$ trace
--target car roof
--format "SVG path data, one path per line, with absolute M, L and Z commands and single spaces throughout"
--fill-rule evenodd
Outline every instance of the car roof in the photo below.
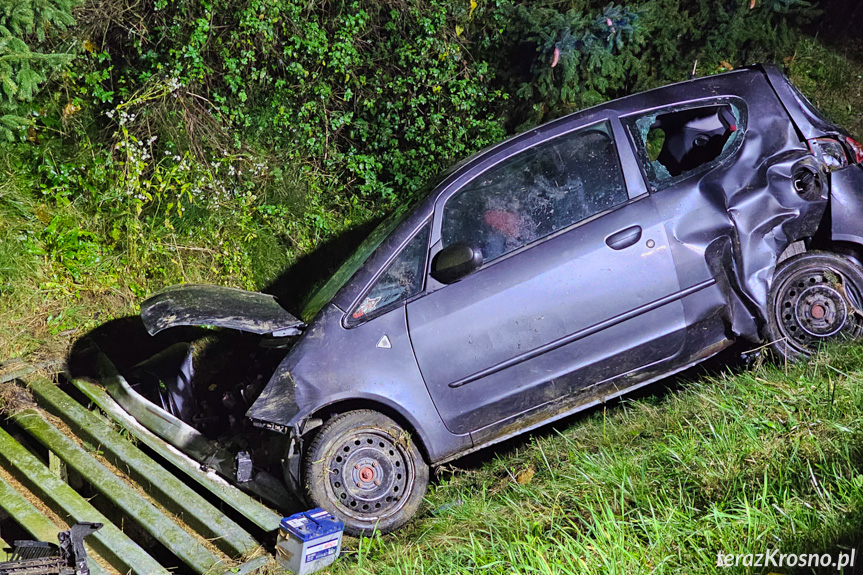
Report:
M 476 168 L 493 156 L 504 155 L 515 152 L 514 148 L 527 148 L 570 125 L 584 125 L 614 116 L 624 116 L 652 109 L 693 102 L 725 95 L 735 95 L 734 85 L 751 82 L 753 77 L 759 77 L 767 83 L 765 66 L 760 64 L 737 69 L 729 72 L 696 78 L 655 88 L 610 101 L 566 115 L 515 135 L 476 153 L 448 169 L 451 173 L 442 179 L 417 206 L 414 213 L 410 216 L 384 240 L 351 279 L 346 282 L 330 302 L 346 312 L 379 271 L 389 260 L 391 255 L 398 250 L 429 217 L 438 198 L 452 186 L 466 179 L 471 179 Z
M 608 115 L 625 116 L 654 108 L 664 107 L 696 101 L 707 97 L 724 95 L 713 92 L 718 88 L 724 88 L 732 95 L 734 83 L 744 80 L 748 76 L 759 76 L 767 80 L 766 69 L 769 65 L 757 64 L 710 76 L 698 77 L 675 83 L 661 86 L 612 100 L 565 115 L 510 137 L 498 143 L 481 150 L 461 162 L 459 166 L 432 191 L 432 195 L 436 195 L 461 175 L 489 156 L 517 145 L 522 142 L 555 131 L 562 125 L 578 123 L 589 123 L 592 118 L 598 119 Z

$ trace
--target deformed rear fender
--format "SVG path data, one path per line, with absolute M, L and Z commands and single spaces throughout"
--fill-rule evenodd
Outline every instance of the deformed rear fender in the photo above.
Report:
M 776 66 L 762 64 L 761 66 L 777 96 L 803 137 L 808 140 L 830 134 L 840 133 L 847 135 L 844 129 L 828 121 L 815 111 L 797 90 Z
M 796 136 L 785 121 L 785 141 L 761 143 L 756 137 L 747 141 L 736 163 L 709 173 L 691 187 L 687 197 L 676 198 L 664 208 L 669 214 L 668 230 L 673 243 L 681 286 L 687 287 L 705 276 L 704 265 L 718 285 L 726 300 L 729 326 L 734 335 L 755 342 L 760 341 L 760 323 L 766 316 L 768 294 L 776 266 L 782 253 L 794 242 L 814 235 L 821 224 L 828 202 L 827 185 L 817 186 L 809 196 L 795 190 L 795 174 L 804 169 L 817 173 L 820 169 L 813 156 L 795 140 Z M 757 126 L 762 132 L 776 134 L 784 125 L 777 120 L 775 130 L 771 130 L 771 125 Z M 768 156 L 764 149 L 769 143 L 778 150 Z
M 203 325 L 228 328 L 260 335 L 279 337 L 298 335 L 304 326 L 303 322 L 286 311 L 272 295 L 213 285 L 195 284 L 185 284 L 168 287 L 142 302 L 140 315 L 148 332 L 153 335 L 171 327 Z
M 807 197 L 795 190 L 795 175 L 802 169 L 812 170 L 816 174 L 820 173 L 820 168 L 813 156 L 804 150 L 791 148 L 768 158 L 748 185 L 732 189 L 727 198 L 728 211 L 735 226 L 738 263 L 735 269 L 741 290 L 757 308 L 762 317 L 766 317 L 768 293 L 779 258 L 788 246 L 794 242 L 814 235 L 822 222 L 828 203 L 828 185 L 818 186 L 812 190 L 817 194 L 813 197 Z

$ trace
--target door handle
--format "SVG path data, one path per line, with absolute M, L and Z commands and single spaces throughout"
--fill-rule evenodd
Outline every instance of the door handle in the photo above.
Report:
M 638 242 L 642 235 L 642 228 L 637 225 L 623 229 L 609 236 L 605 240 L 607 245 L 614 250 L 621 250 L 631 246 Z

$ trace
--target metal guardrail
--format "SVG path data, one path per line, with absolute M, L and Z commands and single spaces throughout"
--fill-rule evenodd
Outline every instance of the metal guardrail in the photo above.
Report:
M 76 379 L 73 384 L 114 421 L 121 426 L 133 436 L 190 478 L 229 505 L 264 531 L 272 531 L 277 528 L 281 518 L 278 514 L 221 478 L 215 472 L 202 469 L 201 465 L 152 433 L 128 414 L 99 386 Z
M 114 465 L 123 469 L 155 499 L 205 537 L 212 540 L 219 549 L 230 556 L 237 556 L 253 552 L 259 545 L 254 538 L 195 491 L 114 430 L 103 420 L 77 402 L 50 382 L 43 380 L 30 380 L 30 388 L 40 405 L 63 420 L 78 437 L 99 448 L 103 456 Z M 277 523 L 276 517 L 271 517 L 270 524 Z M 45 447 L 56 452 L 49 444 Z
M 277 530 L 281 516 L 212 472 L 202 471 L 201 466 L 144 428 L 115 403 L 100 386 L 76 380 L 74 385 L 109 417 L 113 424 L 90 410 L 48 380 L 29 375 L 25 368 L 16 372 L 17 381 L 28 384 L 40 409 L 28 408 L 10 417 L 10 424 L 0 428 L 0 467 L 67 524 L 80 521 L 101 522 L 105 526 L 87 539 L 88 563 L 93 574 L 130 573 L 141 575 L 166 575 L 171 572 L 216 575 L 220 573 L 249 575 L 267 566 L 273 558 L 265 553 L 258 541 Z M 39 540 L 54 541 L 64 526 L 56 524 L 11 484 L 0 476 L 0 506 L 21 529 Z M 122 520 L 112 522 L 80 493 L 54 473 L 44 461 L 44 448 L 88 484 L 90 489 L 120 512 Z M 158 542 L 158 548 L 143 547 L 125 532 L 133 525 Z M 234 519 L 216 505 L 224 501 L 239 515 Z M 52 424 L 51 414 L 64 424 Z M 247 523 L 245 528 L 238 523 L 241 515 Z M 16 385 L 10 380 L 2 385 Z

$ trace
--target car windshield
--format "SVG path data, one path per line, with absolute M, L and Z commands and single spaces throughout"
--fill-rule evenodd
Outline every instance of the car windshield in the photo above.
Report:
M 320 310 L 325 304 L 333 298 L 336 294 L 369 258 L 388 235 L 410 214 L 414 207 L 442 182 L 457 170 L 473 159 L 483 154 L 499 144 L 494 144 L 483 149 L 449 167 L 432 178 L 416 192 L 410 196 L 381 222 L 337 270 L 330 278 L 307 302 L 301 314 L 302 319 L 308 323 Z
M 301 314 L 304 321 L 310 321 L 320 310 L 356 272 L 367 260 L 388 235 L 397 227 L 410 212 L 421 196 L 417 194 L 406 202 L 400 205 L 392 212 L 376 227 L 318 291 L 310 299 Z

